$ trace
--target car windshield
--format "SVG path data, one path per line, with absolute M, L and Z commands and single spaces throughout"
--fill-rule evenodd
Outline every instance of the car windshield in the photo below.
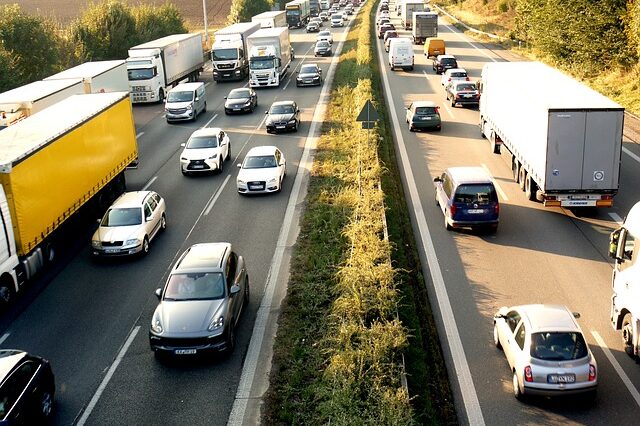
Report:
M 193 100 L 194 91 L 175 91 L 173 92 L 169 92 L 167 95 L 167 102 L 188 102 Z
M 238 90 L 230 92 L 227 98 L 230 99 L 242 99 L 249 98 L 250 94 L 249 90 Z
M 177 301 L 200 300 L 213 300 L 225 298 L 225 282 L 222 273 L 218 272 L 203 272 L 201 273 L 181 273 L 173 274 L 169 277 L 164 294 L 163 300 Z
M 197 149 L 218 148 L 218 142 L 216 136 L 199 136 L 197 137 L 191 137 L 186 144 L 186 148 L 191 149 Z
M 316 47 L 321 48 L 325 48 L 329 47 L 329 43 L 326 41 L 319 41 L 321 42 L 317 42 Z
M 246 157 L 244 163 L 242 167 L 246 169 L 264 168 L 268 168 L 277 167 L 277 161 L 273 155 L 264 155 L 262 156 L 254 156 Z
M 531 342 L 530 355 L 534 358 L 550 361 L 558 361 L 573 360 L 583 358 L 588 355 L 588 350 L 587 345 L 581 333 L 573 332 L 542 332 L 540 333 L 533 333 L 531 337 Z
M 475 84 L 471 83 L 467 83 L 465 84 L 460 84 L 456 86 L 456 90 L 459 91 L 475 91 L 476 89 Z
M 436 108 L 434 107 L 417 107 L 415 111 L 415 114 L 418 115 L 432 115 L 436 113 Z
M 271 69 L 274 67 L 274 63 L 273 59 L 255 59 L 250 61 L 250 69 L 255 70 L 267 69 Z
M 218 48 L 211 51 L 212 60 L 216 61 L 223 60 L 238 60 L 238 48 L 221 48 L 223 49 Z
M 140 207 L 133 207 L 129 208 L 113 208 L 109 209 L 103 218 L 100 225 L 104 227 L 112 227 L 129 226 L 140 225 L 142 222 L 142 212 Z
M 153 78 L 155 73 L 153 68 L 148 68 L 146 69 L 128 69 L 128 80 L 133 81 L 141 80 L 145 80 Z
M 469 203 L 481 203 L 494 202 L 498 201 L 496 191 L 492 184 L 465 184 L 459 186 L 456 191 L 454 202 Z
M 317 73 L 317 66 L 305 65 L 301 67 L 300 72 L 302 74 Z
M 452 58 L 441 58 L 440 62 L 443 64 L 453 64 L 457 62 L 456 59 Z
M 293 114 L 294 112 L 294 107 L 291 105 L 273 105 L 268 113 L 273 114 Z

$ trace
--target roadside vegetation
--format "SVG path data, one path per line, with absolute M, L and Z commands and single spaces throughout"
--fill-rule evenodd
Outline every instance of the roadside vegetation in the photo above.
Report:
M 543 61 L 559 68 L 579 79 L 622 105 L 628 110 L 640 115 L 640 0 L 604 0 L 595 2 L 590 0 L 551 0 L 547 1 L 531 0 L 441 0 L 436 3 L 467 24 L 482 31 L 501 35 L 512 42 L 507 45 L 518 46 L 518 52 L 528 58 Z
M 448 379 L 419 267 L 419 262 L 396 164 L 390 130 L 386 126 L 372 25 L 374 1 L 364 5 L 347 37 L 335 75 L 330 103 L 315 157 L 300 234 L 293 254 L 288 292 L 282 307 L 274 352 L 273 367 L 263 420 L 265 424 L 405 425 L 412 424 L 454 424 L 456 420 Z M 372 100 L 383 118 L 369 136 L 355 119 L 368 98 Z M 402 384 L 404 355 L 409 391 Z M 384 239 L 385 213 L 389 239 Z

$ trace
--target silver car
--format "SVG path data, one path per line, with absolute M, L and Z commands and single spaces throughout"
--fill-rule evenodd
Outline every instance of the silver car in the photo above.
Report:
M 249 279 L 243 257 L 237 254 L 230 243 L 202 243 L 191 246 L 179 257 L 171 271 L 165 285 L 154 292 L 160 301 L 153 315 L 149 334 L 150 346 L 156 355 L 193 355 L 209 352 L 232 352 L 235 346 L 236 336 L 235 329 L 242 312 L 249 302 Z
M 502 348 L 507 359 L 512 375 L 513 392 L 516 398 L 521 399 L 526 395 L 552 396 L 585 393 L 591 398 L 595 398 L 597 386 L 597 363 L 584 338 L 582 331 L 575 319 L 578 315 L 570 312 L 565 306 L 536 304 L 511 307 L 502 307 L 494 317 L 494 342 L 497 348 Z
M 150 241 L 161 231 L 166 229 L 166 216 L 164 199 L 154 191 L 137 191 L 125 193 L 116 199 L 99 222 L 99 226 L 92 238 L 92 253 L 96 256 L 125 256 L 139 253 L 148 254 Z

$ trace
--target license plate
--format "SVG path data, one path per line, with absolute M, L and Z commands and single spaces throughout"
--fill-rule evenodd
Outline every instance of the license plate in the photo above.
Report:
M 115 248 L 109 248 L 105 249 L 105 252 L 108 253 L 115 253 L 120 251 L 119 249 Z
M 177 355 L 189 355 L 196 354 L 198 350 L 194 349 L 177 349 L 173 352 Z
M 284 126 L 276 126 L 276 129 L 283 129 L 286 127 Z
M 470 214 L 479 214 L 484 212 L 484 210 L 482 209 L 469 209 L 466 211 Z
M 240 111 L 242 109 L 240 108 L 235 108 L 232 110 L 236 111 Z
M 548 383 L 558 384 L 567 383 L 575 383 L 575 379 L 576 379 L 574 374 L 550 374 L 552 375 L 548 375 Z
M 463 94 L 462 96 L 465 98 L 471 98 L 474 96 L 470 94 Z
M 250 184 L 249 189 L 254 190 L 261 190 L 265 188 L 261 185 L 251 185 Z
M 421 119 L 426 120 L 430 120 L 433 118 L 429 117 L 424 117 Z
M 193 165 L 192 168 L 195 169 L 203 169 L 204 167 L 204 165 Z

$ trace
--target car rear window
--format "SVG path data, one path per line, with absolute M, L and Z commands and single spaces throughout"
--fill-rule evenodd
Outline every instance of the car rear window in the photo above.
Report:
M 539 333 L 533 333 L 531 337 L 531 344 L 530 353 L 532 357 L 543 360 L 552 361 L 560 361 L 580 359 L 588 355 L 587 345 L 581 333 L 573 332 L 543 332 Z
M 475 91 L 476 89 L 476 88 L 475 84 L 471 83 L 463 83 L 465 84 L 460 84 L 456 86 L 456 89 L 459 91 Z
M 443 64 L 452 64 L 457 62 L 455 58 L 442 58 L 440 62 Z
M 479 203 L 494 202 L 498 201 L 497 195 L 494 186 L 491 184 L 466 184 L 458 186 L 454 199 L 455 202 L 470 203 Z
M 451 77 L 467 77 L 467 73 L 463 72 L 453 72 L 449 75 L 451 75 Z
M 431 115 L 436 113 L 436 108 L 434 107 L 417 107 L 415 113 L 417 115 Z

